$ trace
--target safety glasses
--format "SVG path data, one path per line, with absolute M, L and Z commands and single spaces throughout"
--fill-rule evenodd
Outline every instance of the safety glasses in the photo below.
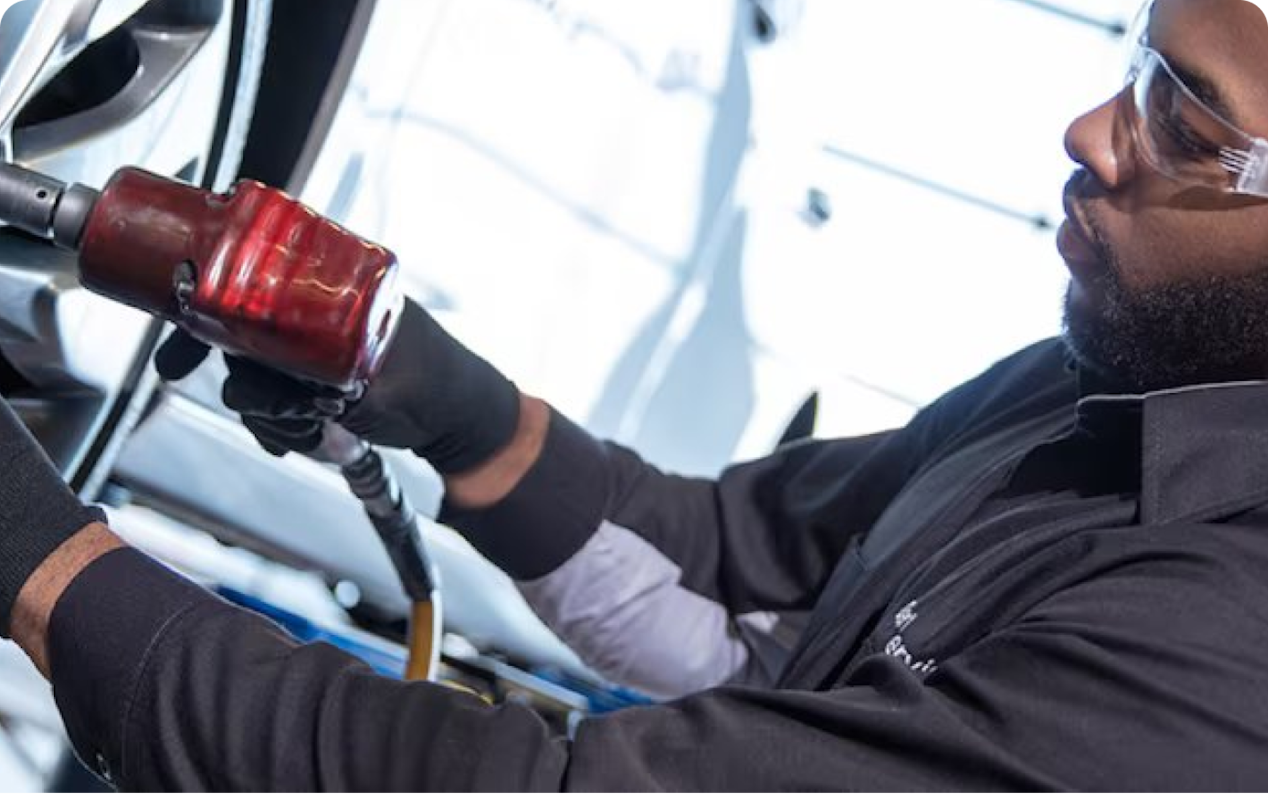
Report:
M 1129 78 L 1131 85 L 1131 129 L 1138 154 L 1154 169 L 1181 183 L 1206 187 L 1220 191 L 1268 198 L 1268 140 L 1249 135 L 1230 123 L 1198 97 L 1176 73 L 1160 53 L 1139 39 Z

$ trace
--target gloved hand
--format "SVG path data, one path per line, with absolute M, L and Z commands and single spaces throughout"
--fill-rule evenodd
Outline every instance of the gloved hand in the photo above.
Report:
M 230 374 L 221 392 L 226 406 L 242 415 L 243 422 L 267 450 L 277 456 L 289 451 L 305 452 L 314 449 L 321 440 L 321 423 L 331 418 L 373 444 L 410 449 L 431 463 L 442 475 L 459 474 L 484 462 L 510 442 L 518 424 L 519 394 L 515 386 L 493 367 L 453 338 L 419 305 L 407 299 L 395 338 L 380 371 L 360 398 L 349 402 L 335 391 L 296 380 L 267 367 L 240 358 L 226 356 Z M 154 358 L 159 375 L 170 381 L 185 377 L 207 356 L 208 346 L 177 330 L 159 349 Z
M 85 507 L 63 482 L 58 472 L 7 403 L 0 398 L 0 636 L 8 638 L 13 607 L 20 591 L 35 569 L 64 542 L 91 522 L 105 522 L 104 514 L 98 509 Z

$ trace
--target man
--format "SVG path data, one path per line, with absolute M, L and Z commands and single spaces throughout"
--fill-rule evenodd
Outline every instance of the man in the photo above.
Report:
M 1034 344 L 929 406 L 904 429 L 845 441 L 800 443 L 708 482 L 661 475 L 626 450 L 591 438 L 450 339 L 419 307 L 410 305 L 382 376 L 339 420 L 377 443 L 416 450 L 446 477 L 445 518 L 518 580 L 539 613 L 600 671 L 678 700 L 583 721 L 570 741 L 553 738 L 528 709 L 493 706 L 439 686 L 388 682 L 328 646 L 298 647 L 261 619 L 223 604 L 126 548 L 68 494 L 7 411 L 0 421 L 0 619 L 52 681 L 78 753 L 124 788 L 481 789 L 1241 789 L 1268 786 L 1268 345 L 1268 145 L 1243 132 L 1268 134 L 1268 20 L 1244 0 L 1156 0 L 1130 86 L 1071 126 L 1067 148 L 1081 167 L 1069 184 L 1060 247 L 1071 269 L 1065 341 Z M 224 397 L 272 452 L 310 448 L 329 402 L 254 365 L 234 361 Z M 160 352 L 160 370 L 175 378 L 204 354 L 179 337 Z

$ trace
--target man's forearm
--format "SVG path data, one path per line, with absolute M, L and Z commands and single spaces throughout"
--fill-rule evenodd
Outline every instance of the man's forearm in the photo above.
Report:
M 48 659 L 48 626 L 54 607 L 72 581 L 90 564 L 102 555 L 126 545 L 103 524 L 94 523 L 87 526 L 65 542 L 47 558 L 23 585 L 12 613 L 11 628 L 14 641 L 25 651 L 46 679 L 50 675 Z
M 47 639 L 48 625 L 53 609 L 67 587 L 97 557 L 126 545 L 104 525 L 95 523 L 85 527 L 51 554 L 23 585 L 12 614 L 12 637 L 27 653 L 41 672 L 48 677 Z M 473 470 L 446 478 L 446 491 L 452 502 L 467 508 L 480 508 L 495 504 L 509 493 L 525 475 L 539 456 L 549 425 L 549 409 L 543 401 L 522 394 L 520 419 L 515 436 L 508 445 L 491 459 Z
M 380 676 L 346 653 L 323 643 L 300 646 L 270 621 L 225 602 L 129 547 L 120 547 L 95 559 L 72 580 L 54 607 L 46 639 L 54 695 L 77 753 L 105 779 L 125 790 L 334 791 L 477 789 L 559 789 L 566 764 L 569 744 L 555 736 L 530 709 L 516 705 L 491 706 L 472 694 L 421 681 L 404 683 Z

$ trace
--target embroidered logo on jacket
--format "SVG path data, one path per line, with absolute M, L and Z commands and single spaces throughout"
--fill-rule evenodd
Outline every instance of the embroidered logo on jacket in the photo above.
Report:
M 935 659 L 931 658 L 922 660 L 910 652 L 904 638 L 904 634 L 907 630 L 919 617 L 917 610 L 918 601 L 912 601 L 897 612 L 894 619 L 894 625 L 897 632 L 885 645 L 884 651 L 887 655 L 899 659 L 913 671 L 925 676 L 933 674 L 939 668 Z

